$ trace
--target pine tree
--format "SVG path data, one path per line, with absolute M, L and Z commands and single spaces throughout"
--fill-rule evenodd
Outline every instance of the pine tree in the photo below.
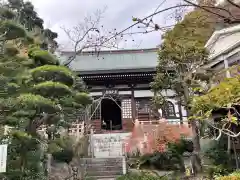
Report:
M 12 127 L 7 136 L 2 136 L 2 139 L 9 144 L 7 171 L 4 175 L 8 180 L 32 179 L 42 179 L 46 178 L 46 168 L 44 165 L 44 156 L 46 152 L 46 148 L 50 142 L 58 137 L 58 129 L 61 127 L 66 128 L 73 120 L 77 120 L 77 117 L 68 116 L 68 114 L 72 114 L 86 107 L 92 100 L 79 83 L 79 78 L 68 68 L 60 65 L 59 60 L 51 53 L 54 49 L 49 49 L 49 43 L 53 43 L 56 45 L 55 39 L 58 35 L 50 30 L 43 30 L 43 21 L 38 16 L 31 3 L 18 0 L 10 0 L 7 4 L 2 5 L 0 11 L 1 16 L 0 25 L 2 52 L 0 59 L 0 77 L 1 85 L 0 89 L 1 93 L 0 102 L 1 120 L 0 122 L 2 126 Z M 43 126 L 47 127 L 48 139 L 44 139 L 39 135 L 38 129 Z

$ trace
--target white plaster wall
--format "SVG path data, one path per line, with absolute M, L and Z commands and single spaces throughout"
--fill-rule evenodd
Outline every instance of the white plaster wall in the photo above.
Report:
M 153 97 L 154 95 L 154 93 L 152 91 L 148 90 L 135 90 L 134 93 L 134 97 Z
M 135 90 L 134 92 L 134 96 L 137 97 L 153 97 L 154 95 L 154 93 L 150 90 Z M 165 90 L 161 92 L 162 95 L 166 97 L 169 96 L 173 96 L 175 94 L 173 90 L 167 89 L 169 90 Z
M 104 94 L 101 92 L 90 92 L 90 95 L 93 96 L 102 96 Z
M 131 95 L 131 91 L 119 91 L 119 94 L 122 95 Z

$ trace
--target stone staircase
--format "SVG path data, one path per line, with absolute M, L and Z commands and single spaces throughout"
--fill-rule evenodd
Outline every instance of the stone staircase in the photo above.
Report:
M 124 170 L 123 161 L 125 164 L 125 161 L 123 157 L 113 158 L 85 158 L 80 160 L 80 163 L 83 168 L 84 168 L 85 174 L 87 177 L 91 177 L 95 179 L 114 179 L 118 176 L 120 176 L 124 174 Z

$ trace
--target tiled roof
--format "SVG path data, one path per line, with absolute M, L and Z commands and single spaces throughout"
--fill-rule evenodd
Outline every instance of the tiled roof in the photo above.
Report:
M 157 65 L 158 56 L 157 54 L 157 50 L 155 49 L 153 50 L 148 50 L 144 51 L 144 50 L 133 51 L 127 50 L 129 51 L 118 51 L 117 53 L 113 51 L 109 51 L 104 53 L 100 53 L 99 55 L 95 55 L 84 53 L 77 56 L 75 60 L 71 63 L 71 67 L 74 71 L 81 72 L 101 71 L 116 70 L 120 70 L 143 69 L 155 69 Z M 63 59 L 67 59 L 69 55 L 68 53 L 62 53 L 61 58 Z

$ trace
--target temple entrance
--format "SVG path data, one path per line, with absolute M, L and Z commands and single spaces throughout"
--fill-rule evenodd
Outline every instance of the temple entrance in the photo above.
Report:
M 122 129 L 122 125 L 121 108 L 121 102 L 120 100 L 116 100 L 116 102 L 110 99 L 103 99 L 101 102 L 101 117 L 102 129 L 109 130 L 120 130 Z

